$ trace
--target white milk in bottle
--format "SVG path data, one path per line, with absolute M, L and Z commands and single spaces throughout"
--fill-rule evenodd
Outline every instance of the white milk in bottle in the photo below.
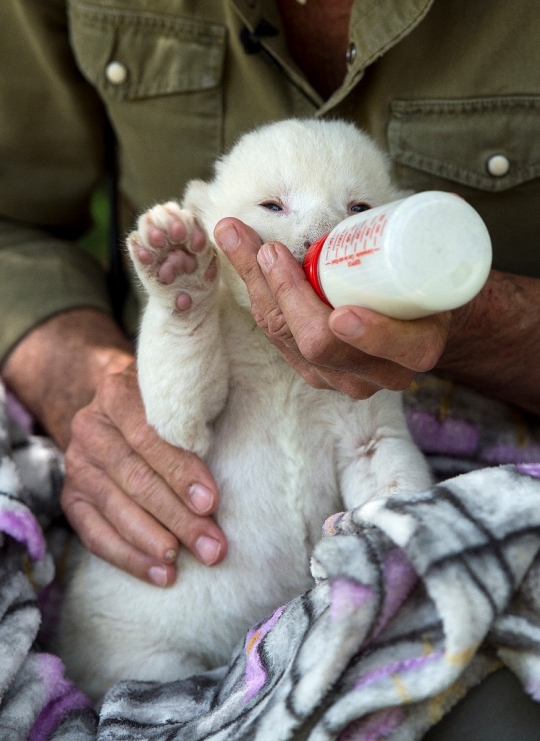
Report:
M 304 259 L 303 267 L 312 285 L 322 299 L 331 306 L 358 305 L 398 319 L 412 319 L 455 308 L 468 302 L 481 290 L 489 274 L 492 258 L 491 242 L 487 228 L 478 213 L 459 196 L 447 192 L 427 191 L 351 216 L 340 223 L 328 234 L 311 245 Z

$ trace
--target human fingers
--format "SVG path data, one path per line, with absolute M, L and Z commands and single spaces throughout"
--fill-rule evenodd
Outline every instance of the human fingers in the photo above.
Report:
M 226 542 L 216 523 L 209 517 L 193 513 L 145 460 L 134 451 L 114 426 L 101 427 L 99 421 L 88 420 L 92 412 L 80 414 L 74 422 L 73 438 L 66 455 L 66 464 L 69 480 L 73 482 L 75 491 L 91 502 L 126 541 L 153 557 L 167 563 L 175 560 L 181 542 L 200 560 L 208 565 L 216 563 L 225 555 Z M 172 448 L 180 459 L 187 453 Z M 88 538 L 92 533 L 81 533 Z
M 102 514 L 90 498 L 86 498 L 85 493 L 77 489 L 67 477 L 62 494 L 62 506 L 67 517 L 85 545 L 90 551 L 108 562 L 138 578 L 158 586 L 164 587 L 173 583 L 176 577 L 175 565 L 153 557 L 126 540 Z M 129 498 L 124 495 L 124 504 L 127 512 L 129 508 Z M 170 549 L 169 554 L 176 554 L 176 550 Z M 138 507 L 134 517 L 139 516 Z
M 246 285 L 250 301 L 252 314 L 259 327 L 278 348 L 290 365 L 315 386 L 320 380 L 310 363 L 304 358 L 299 351 L 294 338 L 287 325 L 275 296 L 272 292 L 257 260 L 257 255 L 262 243 L 256 232 L 236 218 L 224 218 L 215 227 L 214 238 Z M 326 387 L 324 383 L 321 387 Z
M 83 499 L 92 504 L 126 542 L 144 551 L 151 557 L 166 563 L 171 553 L 177 554 L 180 541 L 202 561 L 208 564 L 217 563 L 226 554 L 226 541 L 215 522 L 208 515 L 217 506 L 218 496 L 215 482 L 203 462 L 195 456 L 165 443 L 146 422 L 134 368 L 114 374 L 100 384 L 92 403 L 78 412 L 73 421 L 71 441 L 66 452 L 66 464 L 70 486 L 65 491 L 63 502 L 65 508 L 73 509 L 73 504 Z M 71 515 L 71 520 L 83 539 L 92 542 L 94 552 L 103 557 L 112 550 L 101 538 L 101 529 L 95 533 L 84 531 L 86 523 L 96 524 L 96 519 L 79 519 Z M 126 509 L 126 498 L 117 496 L 119 492 L 127 496 L 130 506 Z M 123 566 L 112 558 L 115 565 Z
M 257 259 L 261 244 L 261 240 L 254 230 L 237 219 L 227 218 L 220 221 L 215 228 L 214 234 L 216 241 L 246 285 L 250 301 L 252 314 L 259 327 L 277 348 L 291 367 L 303 377 L 311 386 L 321 389 L 333 389 L 340 386 L 339 380 L 330 372 L 321 373 L 318 367 L 303 356 L 289 327 L 278 302 Z M 365 390 L 360 395 L 365 396 Z
M 78 526 L 79 520 L 77 514 L 80 502 L 91 505 L 107 522 L 111 524 L 124 540 L 144 552 L 153 559 L 164 563 L 173 562 L 179 550 L 179 540 L 167 529 L 162 534 L 160 524 L 117 485 L 109 475 L 78 440 L 74 437 L 66 454 L 66 475 L 62 495 L 62 503 L 64 510 L 70 521 L 76 520 Z M 80 534 L 83 541 L 94 552 L 100 555 L 99 533 L 83 530 Z M 106 435 L 109 447 L 115 447 L 116 443 L 111 441 L 111 435 Z
M 265 274 L 268 284 L 280 307 L 284 323 L 294 338 L 301 354 L 312 366 L 317 368 L 320 376 L 330 385 L 355 398 L 366 398 L 382 388 L 401 390 L 408 387 L 415 374 L 392 358 L 385 358 L 342 341 L 331 331 L 328 323 L 332 309 L 321 301 L 309 283 L 302 269 L 286 247 L 279 243 L 269 243 L 262 246 L 258 254 L 258 261 Z
M 250 298 L 252 313 L 259 326 L 283 355 L 287 362 L 313 387 L 323 389 L 337 389 L 354 398 L 367 398 L 381 388 L 404 388 L 412 381 L 410 373 L 396 380 L 396 376 L 403 376 L 400 370 L 380 361 L 375 364 L 375 360 L 339 340 L 328 328 L 328 319 L 331 309 L 320 300 L 307 281 L 303 271 L 286 247 L 278 243 L 261 244 L 261 240 L 255 232 L 236 218 L 219 221 L 215 231 L 216 240 L 246 284 Z
M 212 475 L 202 460 L 193 453 L 179 449 L 165 442 L 147 422 L 139 389 L 134 364 L 121 373 L 108 377 L 99 387 L 94 400 L 88 411 L 111 422 L 120 433 L 131 451 L 135 451 L 149 466 L 151 470 L 158 474 L 184 503 L 187 507 L 197 514 L 208 515 L 216 509 L 219 499 L 217 487 Z M 100 445 L 100 439 L 93 439 L 91 444 Z M 91 420 L 89 420 L 89 432 L 92 432 Z M 136 463 L 137 456 L 131 456 Z
M 336 309 L 330 314 L 328 322 L 330 330 L 341 340 L 369 355 L 385 359 L 416 372 L 425 372 L 431 370 L 437 363 L 446 345 L 451 322 L 451 312 L 444 312 L 435 315 L 407 321 L 398 320 L 355 306 L 344 306 Z
M 222 250 L 246 285 L 250 300 L 252 312 L 256 321 L 262 330 L 267 331 L 267 319 L 278 311 L 277 302 L 270 289 L 257 261 L 257 254 L 262 244 L 261 239 L 254 230 L 236 218 L 224 218 L 215 226 L 214 235 L 217 244 Z

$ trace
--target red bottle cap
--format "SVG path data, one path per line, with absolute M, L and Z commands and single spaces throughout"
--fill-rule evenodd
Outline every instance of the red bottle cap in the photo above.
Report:
M 307 278 L 313 288 L 321 300 L 328 305 L 331 306 L 326 297 L 320 285 L 318 271 L 318 261 L 320 253 L 328 236 L 328 233 L 311 244 L 304 257 L 302 265 Z

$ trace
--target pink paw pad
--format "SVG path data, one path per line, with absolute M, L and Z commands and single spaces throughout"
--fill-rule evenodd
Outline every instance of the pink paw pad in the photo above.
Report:
M 128 241 L 131 253 L 140 276 L 150 293 L 159 292 L 158 286 L 170 286 L 174 292 L 174 307 L 179 311 L 185 311 L 191 307 L 201 291 L 206 292 L 217 276 L 218 271 L 216 257 L 205 232 L 190 212 L 182 210 L 177 204 L 171 202 L 151 209 L 139 219 L 138 230 L 131 234 Z M 164 298 L 171 300 L 170 294 L 164 294 Z
M 184 311 L 190 308 L 192 304 L 192 300 L 190 296 L 186 293 L 182 292 L 177 296 L 175 304 L 177 309 L 181 311 Z
M 190 274 L 194 272 L 197 266 L 195 258 L 187 253 L 180 250 L 176 250 L 169 253 L 162 264 L 159 267 L 157 273 L 159 280 L 166 285 L 172 284 L 178 275 L 185 274 Z

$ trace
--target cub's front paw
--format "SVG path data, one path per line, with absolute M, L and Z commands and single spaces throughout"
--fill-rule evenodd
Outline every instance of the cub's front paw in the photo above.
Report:
M 172 305 L 173 309 L 184 311 L 200 300 L 212 290 L 217 274 L 217 258 L 214 249 L 205 232 L 197 222 L 192 213 L 180 207 L 175 201 L 153 207 L 138 219 L 137 229 L 128 236 L 127 244 L 130 255 L 138 275 L 150 296 L 161 298 Z

